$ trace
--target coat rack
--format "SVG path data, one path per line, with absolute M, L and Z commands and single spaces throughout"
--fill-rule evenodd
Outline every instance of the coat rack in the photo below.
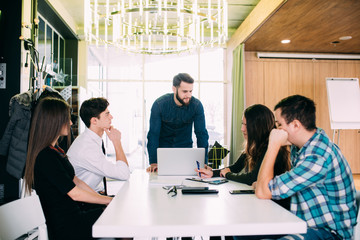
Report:
M 39 53 L 37 49 L 36 49 L 32 40 L 31 39 L 27 39 L 22 36 L 19 37 L 20 41 L 21 39 L 24 43 L 24 49 L 29 52 L 27 52 L 26 56 L 26 60 L 25 67 L 29 66 L 28 65 L 28 58 L 30 58 L 30 63 L 33 68 L 32 67 L 33 72 L 33 76 L 31 77 L 30 78 L 30 82 L 29 86 L 30 90 L 32 88 L 33 93 L 37 93 L 37 96 L 39 96 L 42 90 L 42 86 L 44 85 L 44 81 L 46 78 L 48 74 L 44 68 L 45 56 L 42 59 L 41 63 L 40 65 Z

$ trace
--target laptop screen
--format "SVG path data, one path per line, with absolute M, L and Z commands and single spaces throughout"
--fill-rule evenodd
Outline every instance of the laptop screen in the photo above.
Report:
M 197 167 L 197 160 L 200 164 L 200 167 L 203 168 L 205 159 L 205 148 L 157 148 L 158 168 L 158 175 L 177 176 L 194 176 L 198 174 L 195 170 Z

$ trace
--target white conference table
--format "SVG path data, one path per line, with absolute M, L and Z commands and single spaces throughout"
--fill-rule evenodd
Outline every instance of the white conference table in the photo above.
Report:
M 220 185 L 213 185 L 186 180 L 185 177 L 166 177 L 148 173 L 143 170 L 135 170 L 128 181 L 124 182 L 115 197 L 93 226 L 93 237 L 146 237 L 215 236 L 254 235 L 306 233 L 306 223 L 302 220 L 270 200 L 257 199 L 254 194 L 244 195 L 231 195 L 228 190 L 239 189 L 250 189 L 250 186 L 231 181 Z M 182 184 L 189 186 L 207 186 L 211 189 L 219 189 L 219 194 L 182 195 L 180 188 L 177 195 L 172 197 L 161 187 L 165 185 Z

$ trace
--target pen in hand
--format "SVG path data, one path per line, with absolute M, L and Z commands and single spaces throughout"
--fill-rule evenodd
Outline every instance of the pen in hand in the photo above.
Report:
M 196 161 L 198 170 L 200 170 L 200 165 L 199 161 Z M 201 178 L 201 173 L 199 171 L 199 175 Z

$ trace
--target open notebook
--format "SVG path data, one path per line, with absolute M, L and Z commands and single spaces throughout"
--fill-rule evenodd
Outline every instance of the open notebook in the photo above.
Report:
M 203 168 L 205 159 L 205 149 L 203 148 L 157 148 L 158 170 L 158 175 L 171 176 L 193 176 L 197 175 L 196 171 L 197 165 L 196 161 L 200 162 L 200 167 Z

